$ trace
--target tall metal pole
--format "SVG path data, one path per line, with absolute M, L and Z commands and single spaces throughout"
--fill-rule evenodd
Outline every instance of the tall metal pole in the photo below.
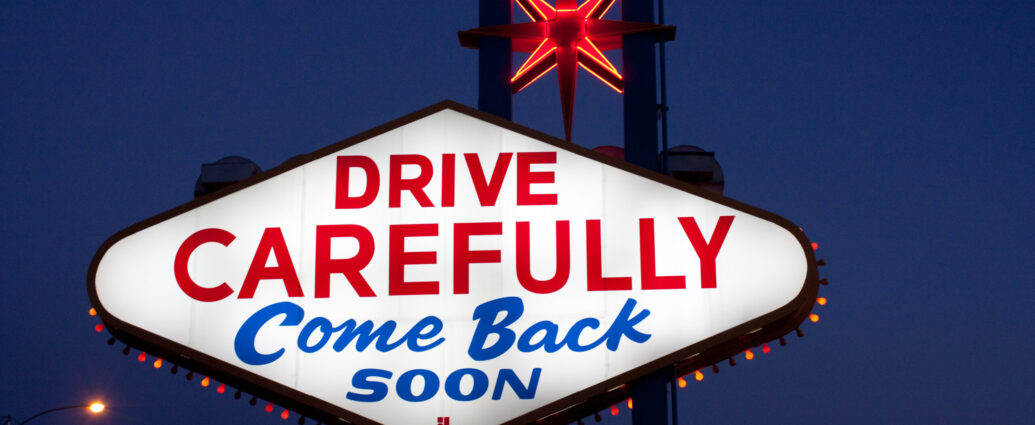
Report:
M 478 109 L 509 120 L 512 119 L 512 96 L 509 76 L 512 71 L 512 59 L 511 42 L 509 38 L 495 37 L 483 37 L 479 41 Z M 511 0 L 479 0 L 479 23 L 480 27 L 508 24 L 512 23 L 512 5 Z
M 669 165 L 669 156 L 667 116 L 668 109 L 667 102 L 666 71 L 665 42 L 663 36 L 659 41 L 659 69 L 660 91 L 660 103 L 659 108 L 661 115 L 661 137 L 662 149 L 661 154 L 662 158 L 661 165 L 661 170 L 663 174 L 669 174 L 670 170 Z M 672 425 L 678 425 L 677 385 L 678 379 L 678 372 L 675 365 L 670 366 L 671 373 L 669 385 L 670 400 L 671 422 Z M 664 25 L 664 13 L 663 0 L 658 0 L 658 25 Z
M 662 159 L 661 170 L 663 174 L 669 174 L 668 137 L 668 125 L 667 114 L 668 110 L 667 99 L 666 73 L 665 41 L 662 37 L 659 41 L 659 65 L 660 103 L 659 108 L 661 116 L 661 127 Z M 663 0 L 658 0 L 658 25 L 664 25 L 664 13 Z
M 623 96 L 625 148 L 626 161 L 654 171 L 658 171 L 658 112 L 655 52 L 656 35 L 651 33 L 623 35 L 622 66 L 625 88 Z M 666 391 L 671 370 L 665 369 L 630 382 L 633 405 L 632 419 L 633 425 L 655 425 L 668 423 L 668 415 Z M 621 16 L 623 21 L 654 22 L 654 11 L 653 0 L 622 0 L 621 5 Z
M 651 33 L 623 35 L 622 66 L 625 88 L 623 96 L 625 148 L 626 161 L 654 171 L 658 171 L 658 141 L 657 90 L 655 60 L 655 47 L 656 35 Z M 622 0 L 621 5 L 622 20 L 654 23 L 653 0 Z

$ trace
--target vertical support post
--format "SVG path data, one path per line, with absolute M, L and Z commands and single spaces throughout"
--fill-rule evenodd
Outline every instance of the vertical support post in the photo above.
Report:
M 508 120 L 512 119 L 512 96 L 509 78 L 512 68 L 512 57 L 511 42 L 509 38 L 483 37 L 479 41 L 478 109 L 498 116 Z M 479 26 L 483 27 L 487 26 L 508 24 L 512 23 L 512 5 L 511 0 L 479 0 Z
M 623 35 L 622 66 L 625 88 L 623 98 L 625 149 L 626 161 L 654 171 L 658 171 L 658 119 L 657 86 L 655 60 L 655 33 Z M 655 425 L 668 423 L 667 384 L 671 370 L 664 369 L 631 382 L 631 391 L 633 403 L 632 419 L 633 425 Z M 621 0 L 622 21 L 654 22 L 653 0 Z
M 625 88 L 623 97 L 624 117 L 625 154 L 627 161 L 648 169 L 658 171 L 658 114 L 656 70 L 655 63 L 655 33 L 644 33 L 623 36 L 622 65 Z M 654 13 L 653 0 L 621 0 L 622 21 L 654 22 Z
M 666 70 L 665 43 L 664 38 L 658 40 L 659 68 L 660 102 L 659 107 L 661 127 L 661 154 L 662 158 L 660 171 L 664 174 L 670 174 L 669 161 L 668 128 L 668 107 L 667 103 Z M 657 17 L 659 26 L 664 24 L 664 11 L 663 0 L 657 0 L 658 6 Z
M 666 369 L 650 374 L 631 382 L 631 391 L 633 403 L 632 420 L 632 425 L 654 425 L 667 424 L 669 415 L 667 385 L 671 369 Z

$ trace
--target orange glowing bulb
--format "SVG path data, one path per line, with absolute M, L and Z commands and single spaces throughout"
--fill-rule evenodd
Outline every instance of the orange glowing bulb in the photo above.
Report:
M 751 360 L 755 357 L 754 356 L 753 352 L 749 349 L 747 350 L 745 350 L 745 357 L 747 360 Z
M 217 389 L 217 393 L 222 394 L 225 392 L 225 384 L 223 384 L 221 383 Z
M 146 353 L 142 352 L 137 357 L 138 362 L 142 362 L 146 361 Z
M 269 413 L 272 413 L 274 409 L 274 407 L 272 403 L 270 403 L 265 407 L 265 411 Z
M 102 332 L 104 328 L 103 324 L 96 324 L 94 328 L 96 332 Z
M 820 305 L 826 305 L 827 301 L 828 300 L 824 297 L 821 297 L 817 298 L 817 303 Z
M 162 360 L 163 359 L 159 358 L 154 361 L 153 366 L 154 368 L 158 369 L 162 367 Z
M 814 323 L 819 321 L 819 315 L 814 313 L 809 315 L 809 319 Z
M 103 403 L 99 402 L 93 402 L 88 406 L 88 410 L 93 413 L 96 414 L 102 413 L 106 406 Z
M 204 377 L 201 382 L 201 386 L 203 387 L 207 387 L 210 385 L 210 381 L 209 377 Z
M 703 381 L 704 377 L 703 373 L 698 370 L 699 371 L 695 371 L 695 380 L 698 381 Z
M 763 353 L 768 354 L 771 350 L 771 349 L 767 344 L 763 344 L 762 347 L 763 347 L 762 349 Z
M 289 418 L 289 412 L 286 408 L 281 414 L 280 417 L 285 420 Z
M 686 380 L 682 377 L 681 376 L 678 380 L 678 384 L 680 388 L 685 388 L 687 384 Z
M 90 308 L 89 311 L 88 310 L 90 316 L 96 316 L 97 314 L 97 312 L 95 308 Z
M 613 405 L 610 410 L 610 414 L 613 416 L 617 416 L 619 413 L 619 409 L 615 406 Z

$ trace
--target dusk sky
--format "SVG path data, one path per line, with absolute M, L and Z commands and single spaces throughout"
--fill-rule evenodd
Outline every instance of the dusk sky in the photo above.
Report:
M 826 1 L 665 1 L 665 23 L 677 26 L 676 41 L 666 44 L 671 145 L 690 144 L 715 152 L 726 176 L 726 196 L 781 215 L 803 228 L 828 265 L 818 271 L 831 282 L 819 291 L 830 303 L 815 308 L 820 322 L 801 325 L 805 335 L 750 361 L 742 360 L 678 391 L 679 423 L 913 424 L 1030 423 L 1035 420 L 1033 303 L 1035 299 L 1035 172 L 1035 6 L 1032 1 Z M 477 52 L 458 46 L 457 31 L 478 26 L 477 1 L 382 1 L 90 2 L 7 1 L 0 3 L 0 290 L 0 415 L 22 420 L 48 408 L 103 399 L 110 407 L 101 418 L 65 411 L 41 417 L 33 424 L 270 424 L 286 422 L 246 402 L 137 361 L 95 331 L 85 284 L 90 260 L 103 241 L 121 229 L 191 200 L 200 165 L 232 154 L 248 157 L 264 170 L 445 99 L 477 106 Z M 622 144 L 621 96 L 580 70 L 574 120 L 573 142 L 586 147 Z M 514 122 L 552 135 L 564 137 L 554 71 L 514 97 Z M 628 408 L 615 417 L 603 411 L 607 424 L 631 424 Z M 606 18 L 619 20 L 617 4 Z M 607 53 L 619 65 L 619 50 Z

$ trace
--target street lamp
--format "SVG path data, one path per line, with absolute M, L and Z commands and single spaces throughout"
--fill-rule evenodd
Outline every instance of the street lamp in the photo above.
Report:
M 82 404 L 58 407 L 43 411 L 31 416 L 23 421 L 19 422 L 15 421 L 10 415 L 5 416 L 3 425 L 23 425 L 28 423 L 34 419 L 47 414 L 58 411 L 82 408 L 86 409 L 92 414 L 96 415 L 102 413 L 105 409 L 105 405 L 98 401 L 87 404 Z

